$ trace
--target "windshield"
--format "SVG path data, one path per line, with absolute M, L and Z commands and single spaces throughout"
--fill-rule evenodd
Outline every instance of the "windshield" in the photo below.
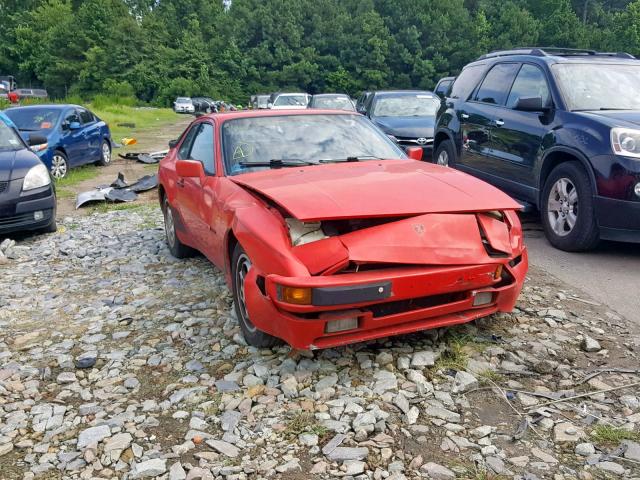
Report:
M 345 97 L 313 97 L 312 104 L 313 108 L 324 109 L 336 109 L 340 110 L 353 111 L 355 110 L 353 104 L 349 98 Z
M 307 106 L 307 95 L 281 95 L 277 97 L 274 103 L 274 106 Z
M 269 96 L 267 95 L 263 96 L 258 96 L 257 99 L 256 103 L 259 109 L 260 108 L 265 108 L 268 106 L 269 100 Z
M 439 98 L 426 94 L 380 97 L 376 102 L 373 114 L 374 116 L 389 117 L 435 116 L 440 104 Z
M 176 103 L 192 103 L 192 99 L 190 98 L 179 97 L 178 99 L 177 97 Z
M 568 110 L 605 110 L 610 109 L 633 110 L 640 110 L 640 65 L 580 64 L 553 64 L 553 71 L 562 92 Z
M 16 131 L 12 128 L 8 126 L 5 122 L 0 119 L 0 151 L 13 150 L 18 150 L 24 148 L 24 145 Z
M 47 131 L 53 129 L 57 123 L 60 116 L 60 110 L 43 107 L 44 108 L 19 108 L 9 109 L 4 112 L 14 123 L 20 131 L 38 131 L 43 130 Z
M 328 161 L 344 161 L 351 157 L 364 159 L 390 159 L 406 158 L 403 152 L 391 141 L 365 118 L 354 115 L 310 115 L 300 115 L 255 117 L 230 120 L 224 123 L 222 133 L 224 159 L 227 174 L 232 175 L 253 171 L 257 168 L 269 168 L 269 162 L 277 160 L 305 163 L 320 163 Z M 261 163 L 260 167 L 254 167 L 249 163 Z

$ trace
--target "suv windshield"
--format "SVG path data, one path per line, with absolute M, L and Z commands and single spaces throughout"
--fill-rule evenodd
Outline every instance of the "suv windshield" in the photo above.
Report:
M 276 98 L 273 106 L 307 106 L 307 95 L 281 95 Z
M 373 113 L 374 116 L 389 117 L 433 116 L 435 116 L 440 104 L 439 98 L 426 94 L 417 94 L 415 95 L 406 95 L 394 97 L 381 97 L 377 99 Z
M 224 160 L 227 174 L 232 175 L 253 171 L 257 168 L 269 168 L 269 163 L 278 162 L 300 165 L 321 163 L 335 161 L 406 158 L 403 152 L 385 135 L 377 129 L 365 118 L 355 115 L 317 115 L 309 114 L 243 118 L 226 121 L 223 125 L 222 134 Z
M 60 110 L 43 107 L 41 108 L 17 108 L 9 109 L 4 112 L 14 123 L 20 131 L 38 131 L 43 130 L 47 131 L 53 129 L 57 123 L 60 116 Z
M 640 110 L 640 65 L 602 64 L 555 64 L 552 69 L 563 94 L 568 110 L 606 110 L 610 109 L 633 110 Z
M 24 145 L 19 136 L 14 129 L 8 126 L 5 122 L 0 119 L 0 151 L 13 150 L 18 150 L 24 148 Z

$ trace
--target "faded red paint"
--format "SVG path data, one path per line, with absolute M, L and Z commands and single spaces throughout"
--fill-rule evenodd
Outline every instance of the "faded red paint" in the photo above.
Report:
M 178 187 L 175 167 L 177 146 L 160 163 L 160 184 L 179 216 L 178 235 L 182 242 L 199 250 L 225 273 L 230 285 L 229 240 L 236 238 L 252 260 L 245 291 L 250 320 L 259 329 L 281 338 L 297 349 L 323 348 L 466 322 L 500 311 L 512 311 L 523 284 L 529 263 L 516 210 L 521 207 L 510 198 L 490 185 L 458 171 L 413 160 L 370 161 L 268 170 L 226 177 L 223 168 L 220 134 L 221 125 L 228 119 L 253 116 L 337 114 L 348 112 L 302 111 L 248 111 L 208 115 L 194 121 L 213 123 L 216 136 L 216 175 L 182 179 L 185 187 Z M 304 287 L 350 286 L 391 281 L 392 296 L 381 301 L 324 307 L 291 305 L 278 300 L 277 285 Z M 393 217 L 388 223 L 293 247 L 284 220 L 288 215 L 302 221 Z M 331 334 L 325 334 L 327 316 L 353 315 L 353 309 L 358 311 L 359 329 Z M 385 315 L 373 315 L 374 306 L 422 298 L 426 304 Z M 474 292 L 493 292 L 493 301 L 488 305 L 473 307 Z M 260 290 L 256 282 L 258 275 L 265 279 L 265 295 Z M 344 273 L 344 268 L 358 264 L 363 271 Z M 499 264 L 504 270 L 503 278 L 493 278 Z M 503 212 L 501 219 L 487 212 Z

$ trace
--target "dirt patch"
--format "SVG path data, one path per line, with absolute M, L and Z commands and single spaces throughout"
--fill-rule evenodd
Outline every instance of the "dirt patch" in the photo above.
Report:
M 150 152 L 166 149 L 169 141 L 178 137 L 195 117 L 186 116 L 178 122 L 141 132 L 136 135 L 137 144 L 130 146 L 113 149 L 113 155 L 111 164 L 105 167 L 99 167 L 96 176 L 88 180 L 83 181 L 71 186 L 64 186 L 64 195 L 60 195 L 58 199 L 57 214 L 58 218 L 71 216 L 88 215 L 94 210 L 90 207 L 86 207 L 76 210 L 75 205 L 76 197 L 78 193 L 90 190 L 98 185 L 111 183 L 117 178 L 118 172 L 122 172 L 129 183 L 133 183 L 137 179 L 145 175 L 156 173 L 158 168 L 157 164 L 147 165 L 134 161 L 120 158 L 117 154 L 124 154 L 128 152 Z M 153 203 L 157 201 L 157 192 L 153 190 L 139 194 L 136 204 Z

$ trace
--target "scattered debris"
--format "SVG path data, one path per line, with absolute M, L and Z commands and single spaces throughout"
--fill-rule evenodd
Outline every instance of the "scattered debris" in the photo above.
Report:
M 124 154 L 119 154 L 119 157 L 126 160 L 134 160 L 146 164 L 153 164 L 157 163 L 164 158 L 167 154 L 169 150 L 164 150 L 155 152 L 148 153 L 132 152 L 128 152 Z
M 137 193 L 147 191 L 158 187 L 158 179 L 157 174 L 146 175 L 140 178 L 130 185 L 126 182 L 123 173 L 119 172 L 116 180 L 109 185 L 101 185 L 92 190 L 79 193 L 76 200 L 76 209 L 86 204 L 101 201 L 124 202 L 134 202 L 138 197 Z
M 122 145 L 126 146 L 133 145 L 137 144 L 137 139 L 133 138 L 123 138 L 121 141 Z

